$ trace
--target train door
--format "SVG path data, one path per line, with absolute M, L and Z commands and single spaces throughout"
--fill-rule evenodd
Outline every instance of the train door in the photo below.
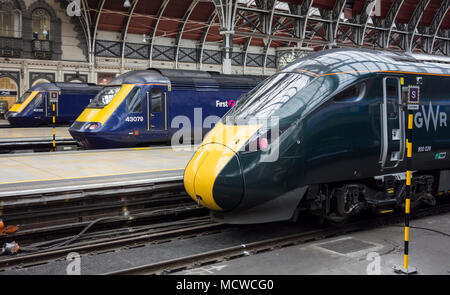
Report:
M 43 98 L 45 102 L 45 114 L 47 118 L 52 118 L 54 114 L 56 118 L 57 116 L 58 118 L 58 109 L 59 93 L 56 91 L 48 91 L 50 92 L 46 93 L 41 92 L 43 96 Z M 55 105 L 55 114 L 53 111 L 53 102 Z
M 167 132 L 167 93 L 168 89 L 167 86 L 159 86 L 152 85 L 147 92 L 147 130 L 154 132 L 163 133 Z
M 394 168 L 398 166 L 400 162 L 404 160 L 405 152 L 405 118 L 402 106 L 402 96 L 400 78 L 396 77 L 383 77 L 383 100 L 381 104 L 381 123 L 382 127 L 381 138 L 381 146 L 380 163 L 382 169 Z

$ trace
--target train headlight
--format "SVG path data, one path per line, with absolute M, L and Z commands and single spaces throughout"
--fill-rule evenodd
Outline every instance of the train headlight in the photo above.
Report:
M 85 126 L 85 130 L 93 130 L 97 129 L 102 125 L 99 123 L 90 123 Z
M 16 112 L 7 112 L 5 116 L 7 118 L 11 117 L 15 117 L 19 114 Z
M 262 151 L 263 149 L 263 151 L 268 149 L 269 143 L 268 139 L 266 138 L 259 138 L 258 141 L 258 146 L 259 146 Z
M 250 152 L 261 151 L 263 152 L 269 150 L 270 148 L 271 143 L 278 139 L 279 136 L 285 132 L 288 128 L 276 128 L 275 132 L 278 134 L 274 134 L 272 129 L 264 130 L 259 130 L 253 137 L 249 139 L 247 144 L 245 146 L 243 152 Z
M 95 123 L 94 123 L 89 126 L 89 130 L 93 130 L 98 128 L 99 126 L 99 124 Z

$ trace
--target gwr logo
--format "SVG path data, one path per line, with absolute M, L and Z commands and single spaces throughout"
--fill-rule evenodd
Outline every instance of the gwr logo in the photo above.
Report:
M 222 108 L 226 108 L 230 107 L 230 108 L 234 107 L 235 103 L 235 100 L 231 99 L 227 101 L 224 101 L 216 100 L 216 107 Z
M 414 119 L 415 126 L 418 128 L 422 128 L 425 122 L 426 131 L 428 132 L 430 125 L 430 120 L 432 121 L 434 128 L 435 131 L 437 131 L 438 124 L 439 122 L 439 127 L 447 127 L 447 114 L 444 112 L 440 112 L 440 105 L 436 105 L 436 111 L 433 110 L 433 107 L 431 101 L 429 103 L 428 112 L 426 112 L 425 107 L 423 104 L 421 107 L 421 111 L 419 111 L 415 114 Z

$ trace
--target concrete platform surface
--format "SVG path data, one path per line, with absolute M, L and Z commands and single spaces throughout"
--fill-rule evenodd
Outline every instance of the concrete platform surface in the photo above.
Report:
M 181 272 L 176 274 L 191 275 L 282 275 L 362 275 L 371 274 L 394 275 L 392 266 L 396 264 L 403 265 L 403 246 L 404 236 L 403 227 L 400 223 L 398 226 L 387 226 L 301 245 L 287 247 L 282 249 L 241 258 Z M 411 228 L 410 243 L 410 265 L 418 268 L 418 274 L 450 275 L 450 213 L 411 221 L 411 226 L 416 227 L 421 227 L 443 232 L 443 234 L 423 229 Z
M 142 179 L 148 182 L 153 178 L 168 177 L 176 177 L 181 179 L 186 165 L 193 155 L 193 151 L 187 151 L 181 148 L 161 147 L 154 147 L 150 148 L 144 148 L 88 151 L 45 153 L 6 155 L 0 156 L 0 196 L 37 189 L 53 189 L 64 186 L 75 186 L 79 185 L 116 183 L 120 181 Z
M 52 127 L 35 127 L 33 128 L 0 128 L 0 142 L 16 141 L 20 140 L 29 139 L 52 139 L 53 135 Z M 71 139 L 72 137 L 69 132 L 67 127 L 56 127 L 55 134 L 57 139 Z

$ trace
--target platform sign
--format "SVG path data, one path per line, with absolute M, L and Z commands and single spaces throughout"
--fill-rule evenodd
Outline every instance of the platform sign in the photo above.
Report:
M 50 102 L 53 103 L 57 103 L 59 98 L 59 96 L 58 92 L 50 92 Z
M 408 109 L 412 110 L 416 110 L 419 108 L 420 96 L 420 87 L 416 85 L 414 85 L 408 87 Z

